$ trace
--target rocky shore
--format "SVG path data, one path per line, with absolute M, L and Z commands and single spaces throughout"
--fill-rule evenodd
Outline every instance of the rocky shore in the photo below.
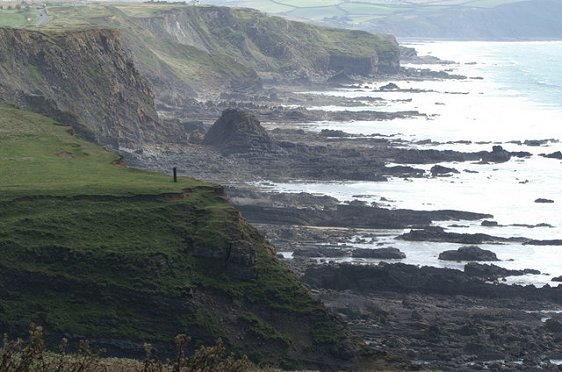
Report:
M 405 179 L 444 177 L 468 171 L 462 164 L 498 164 L 532 157 L 529 152 L 505 150 L 500 143 L 486 142 L 488 151 L 467 152 L 414 148 L 399 138 L 379 134 L 355 135 L 336 130 L 308 131 L 299 128 L 299 124 L 325 120 L 387 120 L 428 115 L 420 112 L 337 111 L 333 112 L 302 108 L 312 106 L 358 106 L 362 100 L 373 104 L 373 100 L 325 96 L 321 94 L 296 94 L 297 86 L 265 90 L 258 94 L 223 95 L 220 102 L 194 102 L 192 107 L 159 106 L 161 115 L 182 130 L 172 145 L 146 147 L 140 152 L 124 154 L 129 164 L 166 172 L 177 166 L 182 174 L 222 184 L 230 201 L 244 217 L 261 231 L 312 292 L 333 314 L 346 322 L 378 353 L 406 357 L 412 370 L 438 369 L 449 370 L 560 370 L 553 362 L 561 359 L 562 286 L 539 288 L 504 284 L 505 278 L 541 274 L 532 267 L 524 270 L 509 270 L 489 263 L 498 259 L 493 253 L 474 246 L 480 244 L 552 244 L 551 240 L 543 241 L 521 237 L 507 237 L 488 234 L 451 232 L 435 224 L 447 220 L 452 225 L 475 221 L 486 227 L 499 226 L 486 211 L 427 210 L 395 209 L 384 199 L 368 204 L 357 199 L 346 203 L 325 195 L 271 192 L 256 186 L 259 181 L 282 182 L 294 180 L 321 181 L 385 181 L 392 176 Z M 442 253 L 442 260 L 464 261 L 464 271 L 431 267 L 420 267 L 399 263 L 407 256 L 391 244 L 394 238 L 406 242 L 445 242 L 464 245 L 461 249 Z M 422 71 L 411 71 L 409 78 L 444 78 L 439 76 L 429 77 Z M 398 79 L 396 84 L 373 89 L 401 90 Z M 356 248 L 356 243 L 371 244 L 377 248 Z M 443 162 L 455 162 L 455 167 L 442 166 Z M 358 83 L 346 81 L 351 88 Z

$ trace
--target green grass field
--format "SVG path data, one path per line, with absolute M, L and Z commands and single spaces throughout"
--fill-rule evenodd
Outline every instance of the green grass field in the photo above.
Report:
M 23 9 L 21 10 L 0 10 L 0 26 L 5 27 L 25 27 L 35 25 L 35 21 L 36 15 L 35 11 L 31 9 L 27 10 Z M 32 21 L 28 21 L 29 18 Z
M 116 155 L 97 146 L 80 140 L 69 135 L 66 127 L 61 126 L 42 116 L 6 107 L 0 107 L 0 191 L 0 198 L 4 199 L 22 195 L 102 195 L 155 194 L 169 192 L 179 192 L 184 188 L 202 185 L 202 183 L 181 177 L 179 183 L 173 184 L 172 178 L 157 174 L 127 169 L 111 164 L 118 159 Z

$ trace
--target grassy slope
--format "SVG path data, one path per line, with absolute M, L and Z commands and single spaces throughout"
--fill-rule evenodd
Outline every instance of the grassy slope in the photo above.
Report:
M 163 349 L 172 348 L 168 341 L 180 331 L 194 336 L 196 345 L 222 335 L 236 349 L 273 363 L 292 358 L 288 348 L 300 348 L 300 354 L 307 344 L 338 341 L 340 333 L 324 322 L 321 309 L 308 296 L 288 269 L 275 258 L 261 237 L 231 209 L 215 186 L 183 178 L 175 185 L 168 176 L 126 169 L 112 163 L 116 155 L 68 135 L 66 129 L 41 116 L 0 106 L 0 326 L 0 331 L 21 335 L 31 321 L 41 323 L 55 338 L 66 332 L 91 338 L 160 342 Z M 226 276 L 223 264 L 218 265 L 193 257 L 189 252 L 194 244 L 213 250 L 228 241 L 241 239 L 255 246 L 258 278 L 250 281 L 235 280 Z M 314 324 L 323 326 L 321 333 L 311 331 Z M 244 344 L 237 341 L 239 336 L 245 337 Z

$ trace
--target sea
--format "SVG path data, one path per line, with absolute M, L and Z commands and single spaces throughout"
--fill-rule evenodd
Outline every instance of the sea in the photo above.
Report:
M 530 158 L 514 158 L 502 164 L 439 163 L 457 169 L 461 172 L 450 177 L 392 178 L 388 182 L 311 182 L 303 179 L 289 183 L 272 183 L 265 179 L 260 185 L 265 190 L 333 195 L 343 203 L 356 199 L 375 203 L 389 208 L 408 208 L 418 210 L 454 209 L 492 214 L 499 227 L 481 227 L 481 221 L 437 221 L 435 224 L 460 233 L 484 233 L 502 237 L 524 237 L 530 239 L 562 239 L 562 160 L 542 157 L 541 155 L 562 151 L 562 41 L 544 41 L 544 42 L 420 42 L 405 44 L 416 49 L 419 55 L 430 55 L 453 63 L 404 66 L 430 69 L 469 77 L 463 80 L 393 81 L 366 81 L 361 85 L 369 88 L 346 87 L 332 91 L 312 92 L 316 94 L 357 98 L 359 103 L 356 107 L 337 107 L 337 106 L 308 107 L 310 109 L 345 111 L 345 110 L 408 111 L 412 109 L 426 115 L 385 121 L 324 121 L 297 125 L 306 130 L 319 131 L 323 129 L 341 130 L 348 133 L 404 140 L 403 147 L 467 152 L 486 150 L 491 151 L 493 145 L 499 145 L 508 151 L 525 151 L 533 154 Z M 500 244 L 482 244 L 480 247 L 495 252 L 501 261 L 493 263 L 509 269 L 525 269 L 525 267 L 542 271 L 540 275 L 506 277 L 507 284 L 559 285 L 551 278 L 562 275 L 562 246 L 529 246 L 520 243 Z M 378 248 L 382 244 L 398 248 L 408 256 L 400 261 L 409 264 L 463 269 L 465 262 L 438 261 L 439 252 L 457 248 L 461 245 L 452 243 L 406 242 L 394 238 L 408 230 L 377 230 L 379 238 L 371 243 L 362 242 L 361 233 L 347 244 L 362 248 Z M 381 92 L 377 88 L 394 81 L 402 90 Z M 555 203 L 540 204 L 534 201 L 539 198 L 549 199 Z M 385 101 L 361 100 L 361 97 L 381 97 Z M 377 260 L 356 260 L 358 263 L 376 264 Z M 411 165 L 429 171 L 432 165 Z

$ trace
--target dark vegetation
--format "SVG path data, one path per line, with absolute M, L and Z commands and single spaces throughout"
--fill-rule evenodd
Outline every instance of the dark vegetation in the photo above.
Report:
M 102 358 L 103 350 L 93 350 L 88 341 L 80 340 L 75 352 L 69 353 L 69 340 L 65 337 L 60 342 L 57 353 L 48 350 L 45 343 L 43 327 L 32 325 L 27 339 L 10 340 L 5 335 L 0 353 L 0 370 L 7 372 L 48 372 L 57 371 L 74 372 L 87 371 L 91 372 L 116 370 L 134 372 L 140 371 L 145 372 L 187 371 L 196 372 L 210 371 L 221 372 L 239 372 L 255 370 L 255 366 L 245 357 L 237 358 L 232 353 L 228 354 L 222 340 L 218 339 L 215 346 L 199 347 L 192 357 L 186 356 L 185 350 L 190 341 L 188 336 L 182 334 L 175 336 L 176 354 L 173 361 L 162 362 L 152 356 L 152 344 L 144 344 L 145 356 L 144 361 L 119 358 Z

